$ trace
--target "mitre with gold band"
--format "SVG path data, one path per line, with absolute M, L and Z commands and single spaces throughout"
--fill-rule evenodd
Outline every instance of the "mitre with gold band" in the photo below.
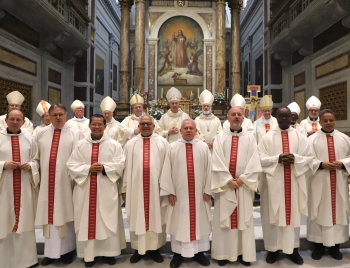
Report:
M 8 104 L 22 105 L 22 103 L 23 103 L 25 99 L 23 95 L 19 92 L 18 91 L 14 91 L 12 92 L 8 94 L 7 94 L 6 98 L 8 102 Z
M 182 95 L 180 91 L 176 88 L 175 87 L 171 87 L 168 91 L 166 95 L 166 97 L 169 103 L 172 101 L 179 101 L 180 103 Z
M 76 100 L 70 105 L 72 106 L 70 106 L 73 112 L 74 112 L 76 108 L 80 107 L 85 108 L 85 106 L 80 100 Z
M 106 97 L 101 101 L 100 106 L 102 112 L 107 111 L 109 111 L 113 113 L 115 109 L 117 106 L 115 102 L 111 97 L 108 96 Z
M 269 96 L 271 95 L 265 95 L 262 99 L 261 97 L 260 104 L 260 108 L 263 110 L 271 110 L 273 107 L 273 102 L 271 97 Z
M 231 107 L 240 107 L 241 109 L 245 109 L 246 102 L 243 96 L 237 93 L 236 93 L 232 98 L 230 103 Z
M 296 102 L 293 102 L 291 103 L 287 106 L 291 111 L 292 112 L 294 112 L 298 114 L 298 117 L 301 111 L 300 107 L 299 106 Z
M 130 101 L 130 105 L 133 106 L 137 104 L 142 105 L 144 105 L 144 98 L 138 94 L 136 93 L 131 97 Z
M 47 102 L 43 100 L 41 100 L 36 108 L 36 112 L 40 115 L 41 118 L 44 114 L 48 113 L 49 108 L 51 107 L 50 103 Z
M 206 89 L 200 94 L 199 98 L 199 102 L 200 100 L 201 105 L 207 104 L 212 105 L 213 101 L 214 101 L 214 97 L 212 93 L 208 90 Z
M 321 104 L 320 100 L 316 97 L 314 96 L 312 96 L 307 100 L 306 105 L 307 109 L 309 110 L 311 108 L 315 108 L 320 109 L 321 105 Z

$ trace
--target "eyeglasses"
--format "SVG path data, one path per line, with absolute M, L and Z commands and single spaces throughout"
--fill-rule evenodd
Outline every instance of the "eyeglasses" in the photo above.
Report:
M 271 113 L 271 110 L 260 110 L 264 113 Z
M 317 110 L 309 110 L 309 112 L 313 113 L 317 113 L 319 111 Z
M 289 118 L 292 116 L 289 114 L 286 115 L 280 114 L 278 115 L 277 116 L 277 117 L 282 119 L 285 118 Z
M 62 113 L 60 114 L 53 114 L 49 116 L 56 117 L 64 117 L 62 116 L 67 115 Z
M 151 122 L 141 122 L 143 123 L 139 123 L 139 125 L 144 126 L 150 126 L 154 124 Z

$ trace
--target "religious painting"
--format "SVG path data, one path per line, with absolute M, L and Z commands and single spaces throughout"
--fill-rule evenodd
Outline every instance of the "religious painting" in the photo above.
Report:
M 158 63 L 157 67 L 158 79 L 158 85 L 165 85 L 174 86 L 178 85 L 182 86 L 191 85 L 203 85 L 204 56 L 203 53 L 203 33 L 201 28 L 198 23 L 189 17 L 181 16 L 177 16 L 169 19 L 160 28 L 158 36 L 159 40 L 158 51 Z
M 101 95 L 104 95 L 104 61 L 100 56 L 96 54 L 95 67 L 95 92 Z

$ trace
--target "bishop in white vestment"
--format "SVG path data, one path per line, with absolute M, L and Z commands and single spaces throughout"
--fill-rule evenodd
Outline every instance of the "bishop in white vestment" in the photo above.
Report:
M 86 138 L 78 142 L 74 150 L 67 163 L 70 176 L 75 182 L 73 197 L 74 211 L 74 221 L 77 240 L 77 254 L 79 258 L 84 258 L 85 266 L 90 268 L 94 263 L 95 256 L 103 256 L 107 264 L 112 265 L 116 263 L 114 256 L 120 255 L 122 249 L 126 247 L 125 236 L 121 208 L 120 195 L 121 179 L 125 164 L 125 158 L 121 145 L 116 141 L 110 138 L 104 131 L 106 127 L 106 121 L 102 115 L 96 114 L 91 117 L 90 125 L 91 135 L 86 136 Z
M 238 259 L 244 265 L 250 265 L 250 262 L 256 261 L 256 255 L 253 216 L 253 205 L 254 193 L 257 189 L 259 173 L 262 172 L 256 143 L 253 135 L 242 127 L 243 118 L 242 109 L 235 107 L 228 112 L 228 119 L 230 123 L 230 131 L 225 130 L 218 135 L 214 143 L 214 147 L 212 155 L 212 190 L 215 194 L 215 199 L 213 223 L 212 246 L 211 254 L 213 259 L 217 259 L 220 266 L 226 265 L 228 261 L 235 261 Z
M 298 123 L 297 122 L 298 118 L 299 120 L 299 115 L 301 111 L 299 106 L 296 102 L 292 102 L 287 106 L 291 111 L 291 127 L 296 129 L 302 133 L 304 135 L 306 135 L 305 129 Z
M 300 122 L 300 125 L 304 128 L 306 136 L 310 136 L 314 134 L 317 130 L 321 129 L 321 125 L 319 123 L 319 119 L 318 114 L 319 116 L 319 110 L 321 106 L 321 102 L 320 101 L 317 97 L 313 96 L 312 96 L 307 100 L 306 105 L 308 112 L 308 117 Z
M 74 114 L 74 117 L 68 120 L 67 123 L 69 126 L 77 128 L 82 131 L 85 136 L 90 134 L 89 121 L 89 119 L 84 116 L 85 106 L 80 100 L 76 100 L 71 104 L 71 108 Z
M 300 223 L 302 218 L 308 216 L 307 203 L 307 180 L 305 173 L 311 169 L 313 157 L 311 149 L 305 136 L 295 129 L 290 127 L 290 109 L 286 107 L 280 107 L 277 111 L 278 127 L 269 131 L 258 144 L 259 155 L 264 174 L 260 183 L 261 211 L 263 234 L 265 248 L 268 252 L 266 260 L 269 263 L 274 263 L 278 257 L 278 249 L 289 255 L 290 259 L 295 263 L 301 265 L 303 261 L 298 252 L 299 242 Z
M 49 107 L 49 112 L 52 124 L 44 129 L 36 135 L 35 139 L 37 143 L 40 160 L 41 179 L 37 210 L 35 222 L 36 225 L 43 225 L 43 231 L 45 239 L 44 258 L 41 265 L 45 266 L 50 264 L 56 259 L 61 258 L 64 263 L 68 264 L 72 262 L 74 257 L 72 251 L 74 251 L 76 246 L 75 239 L 73 206 L 72 195 L 72 182 L 67 169 L 66 164 L 77 142 L 84 137 L 83 133 L 76 127 L 70 127 L 66 122 L 66 108 L 60 104 Z
M 51 124 L 50 117 L 48 113 L 48 109 L 52 106 L 49 103 L 43 100 L 41 100 L 38 105 L 36 109 L 36 112 L 40 115 L 42 123 L 34 129 L 34 131 L 32 134 L 33 137 L 35 137 L 37 133 L 41 131 L 43 128 Z
M 105 133 L 110 137 L 115 140 L 118 141 L 119 137 L 119 127 L 120 123 L 114 119 L 113 114 L 114 111 L 117 106 L 115 102 L 111 97 L 107 96 L 101 102 L 100 107 L 104 117 L 106 120 L 106 128 L 104 132 Z
M 307 240 L 314 242 L 314 250 L 312 253 L 312 258 L 318 260 L 324 255 L 325 251 L 324 247 L 327 246 L 330 256 L 338 260 L 342 260 L 342 254 L 339 250 L 339 244 L 349 240 L 349 223 L 348 219 L 350 214 L 349 197 L 348 179 L 350 171 L 350 140 L 348 136 L 336 130 L 335 129 L 335 113 L 331 110 L 327 109 L 320 112 L 320 123 L 322 128 L 310 137 L 308 140 L 315 156 L 313 164 L 313 176 L 310 177 L 309 202 L 309 215 L 307 233 Z
M 37 256 L 35 230 L 34 222 L 36 197 L 35 193 L 40 179 L 36 144 L 31 136 L 20 129 L 24 122 L 24 117 L 22 112 L 18 110 L 14 110 L 9 112 L 6 122 L 8 127 L 0 131 L 0 225 L 0 268 L 25 268 L 34 265 L 38 262 Z

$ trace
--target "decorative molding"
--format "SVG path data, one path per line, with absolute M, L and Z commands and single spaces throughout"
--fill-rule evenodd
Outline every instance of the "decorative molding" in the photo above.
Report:
M 210 13 L 198 13 L 198 15 L 199 15 L 204 19 L 207 24 L 209 30 L 212 34 L 213 22 L 213 18 L 212 20 L 213 15 Z
M 188 7 L 210 7 L 208 8 L 212 7 L 212 1 L 190 1 L 192 0 L 188 1 Z
M 207 46 L 206 49 L 206 89 L 208 89 L 211 93 L 212 91 L 212 51 L 212 46 Z
M 333 58 L 316 66 L 315 67 L 315 78 L 318 79 L 329 75 L 337 72 L 341 71 L 350 67 L 350 51 L 346 52 Z
M 155 68 L 156 70 L 155 63 L 155 45 L 150 45 L 149 48 L 149 64 L 148 69 L 149 67 L 148 84 L 148 91 L 149 95 L 148 96 L 149 100 L 153 100 L 155 98 L 154 94 L 155 90 Z
M 121 21 L 121 19 L 118 13 L 115 9 L 113 5 L 110 1 L 111 0 L 101 0 L 101 4 L 103 5 L 105 9 L 112 19 L 113 21 L 116 25 L 120 25 Z M 132 2 L 134 1 L 128 0 L 120 0 L 119 2 L 119 6 L 126 4 L 123 2 L 131 2 L 129 9 L 132 5 Z
M 163 12 L 150 12 L 149 15 L 149 32 L 151 32 L 153 28 L 155 21 L 163 14 L 165 13 Z
M 150 2 L 150 6 L 174 6 L 174 1 L 168 0 L 162 0 L 164 1 L 158 0 L 151 0 Z

